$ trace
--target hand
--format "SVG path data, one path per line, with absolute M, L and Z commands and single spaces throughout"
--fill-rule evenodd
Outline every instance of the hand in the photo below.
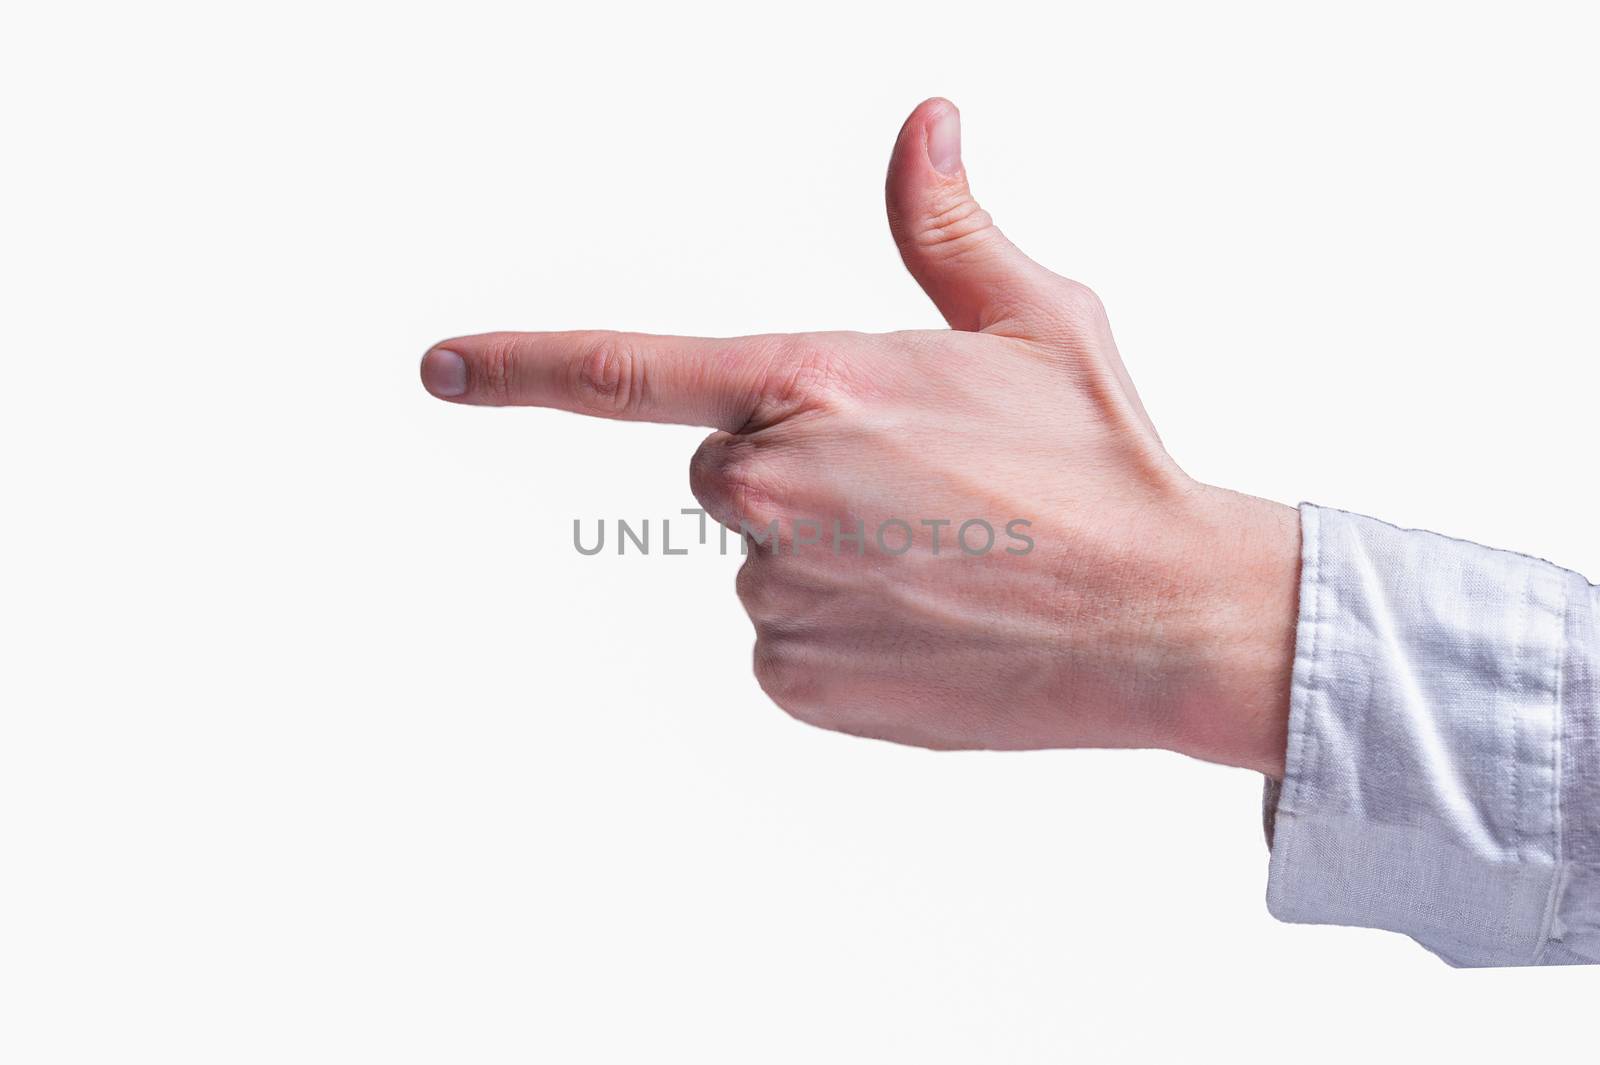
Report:
M 1298 519 L 1293 509 L 1195 483 L 1167 455 L 1122 363 L 1101 304 L 1087 288 L 1036 265 L 1000 234 L 970 194 L 959 154 L 959 115 L 951 103 L 934 98 L 913 111 L 896 142 L 887 184 L 889 223 L 905 263 L 952 328 L 878 335 L 823 333 L 705 340 L 612 333 L 499 333 L 446 340 L 425 355 L 421 377 L 435 395 L 467 404 L 548 406 L 597 416 L 717 426 L 692 459 L 690 484 L 710 516 L 730 527 L 778 537 L 752 545 L 736 583 L 756 628 L 755 671 L 764 690 L 795 717 L 822 727 L 933 748 L 1160 747 L 1282 775 L 1298 574 Z

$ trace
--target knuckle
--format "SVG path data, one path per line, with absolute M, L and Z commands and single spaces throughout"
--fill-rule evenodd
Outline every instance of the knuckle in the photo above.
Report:
M 992 216 L 969 196 L 963 195 L 955 199 L 937 204 L 925 217 L 914 238 L 918 247 L 925 252 L 943 257 L 957 257 L 987 242 L 994 232 Z
M 786 560 L 763 552 L 751 551 L 736 574 L 735 589 L 740 603 L 756 626 L 758 634 L 782 639 L 782 628 L 797 621 L 805 600 L 797 591 L 787 570 Z
M 792 687 L 792 672 L 786 657 L 780 649 L 780 644 L 771 637 L 758 636 L 754 650 L 754 674 L 762 690 L 781 704 L 782 698 L 787 695 Z
M 774 360 L 774 365 L 781 368 L 769 374 L 765 380 L 759 397 L 757 420 L 767 423 L 778 421 L 803 411 L 836 411 L 847 406 L 856 386 L 850 369 L 851 361 L 840 353 L 864 345 L 866 339 L 857 334 L 833 333 L 790 337 L 783 340 L 781 353 Z
M 494 401 L 506 401 L 511 396 L 515 369 L 518 364 L 517 353 L 517 339 L 515 334 L 504 333 L 491 335 L 483 350 L 477 365 L 478 373 L 477 388 L 484 395 Z
M 721 432 L 710 435 L 698 448 L 691 459 L 689 475 L 691 491 L 710 513 L 725 516 L 730 500 L 735 462 L 733 451 L 735 444 L 733 437 Z
M 727 435 L 718 431 L 704 440 L 691 457 L 689 475 L 691 492 L 710 512 L 714 504 L 722 502 L 722 470 L 726 460 L 725 451 Z
M 690 475 L 691 491 L 710 514 L 727 523 L 736 523 L 743 519 L 755 524 L 767 524 L 775 517 L 774 488 L 770 475 L 755 457 L 752 449 L 745 439 L 725 434 L 715 434 L 703 443 L 691 460 Z
M 636 347 L 621 335 L 608 335 L 599 339 L 582 352 L 573 362 L 571 387 L 573 395 L 582 408 L 600 414 L 615 417 L 637 413 L 645 405 L 646 395 L 645 364 Z
M 725 485 L 726 497 L 736 520 L 747 521 L 753 525 L 761 526 L 769 524 L 775 516 L 771 489 L 756 472 L 754 463 L 747 460 L 731 464 L 725 475 Z
M 807 723 L 826 727 L 827 711 L 816 697 L 817 686 L 797 660 L 796 656 L 782 640 L 768 636 L 758 638 L 755 649 L 755 676 L 763 692 L 790 716 Z
M 739 600 L 749 614 L 753 616 L 764 611 L 767 601 L 765 580 L 754 565 L 755 560 L 763 556 L 751 554 L 736 572 L 735 589 Z
M 1063 301 L 1068 312 L 1078 319 L 1086 321 L 1104 319 L 1106 312 L 1101 299 L 1089 286 L 1070 279 L 1063 279 Z

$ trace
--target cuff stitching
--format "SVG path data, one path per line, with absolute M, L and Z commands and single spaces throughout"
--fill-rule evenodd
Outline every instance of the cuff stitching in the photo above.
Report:
M 1286 804 L 1291 815 L 1304 808 L 1302 790 L 1309 729 L 1307 725 L 1311 711 L 1310 704 L 1316 683 L 1317 646 L 1322 617 L 1322 564 L 1323 542 L 1320 529 L 1320 520 L 1315 508 L 1302 507 L 1303 563 L 1309 570 L 1302 578 L 1302 597 L 1309 591 L 1309 602 L 1303 602 L 1300 623 L 1309 630 L 1305 635 L 1306 651 L 1303 670 L 1298 656 L 1293 668 L 1290 719 L 1292 742 L 1285 763 L 1283 793 L 1280 797 L 1280 808 Z

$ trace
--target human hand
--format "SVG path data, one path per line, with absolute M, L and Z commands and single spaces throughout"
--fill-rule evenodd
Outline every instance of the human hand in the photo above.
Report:
M 467 404 L 547 406 L 603 417 L 717 426 L 692 459 L 690 485 L 709 515 L 727 526 L 765 532 L 778 522 L 777 540 L 751 546 L 737 588 L 756 628 L 755 671 L 765 692 L 797 718 L 829 729 L 935 748 L 1158 747 L 1282 775 L 1298 576 L 1298 519 L 1291 508 L 1196 483 L 1168 457 L 1122 363 L 1101 304 L 1090 290 L 1040 267 L 1010 244 L 971 196 L 960 159 L 958 112 L 938 98 L 914 110 L 895 145 L 887 186 L 890 226 L 905 263 L 952 328 L 887 334 L 823 333 L 708 339 L 597 332 L 486 334 L 443 341 L 424 356 L 421 378 L 434 395 Z

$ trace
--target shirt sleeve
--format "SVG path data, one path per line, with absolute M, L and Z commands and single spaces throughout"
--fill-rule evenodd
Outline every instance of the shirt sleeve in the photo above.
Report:
M 1600 591 L 1580 576 L 1544 561 L 1303 503 L 1301 580 L 1285 777 L 1280 787 L 1269 782 L 1266 801 L 1271 857 L 1266 901 L 1271 914 L 1283 921 L 1374 927 L 1407 934 L 1451 964 L 1461 966 L 1600 963 Z

